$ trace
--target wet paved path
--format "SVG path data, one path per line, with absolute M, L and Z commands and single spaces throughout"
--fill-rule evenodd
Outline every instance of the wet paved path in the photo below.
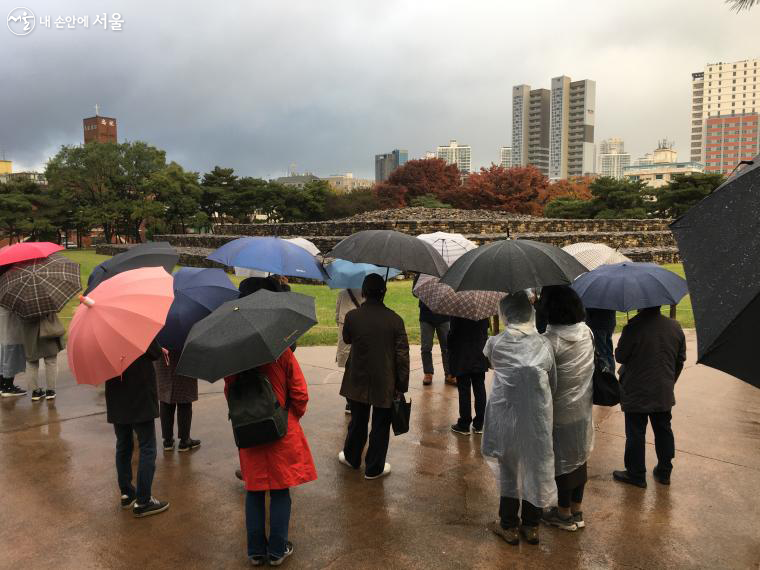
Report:
M 662 487 L 650 479 L 645 491 L 613 482 L 610 471 L 622 467 L 624 438 L 623 419 L 619 408 L 595 410 L 598 426 L 584 505 L 587 528 L 574 534 L 542 527 L 540 546 L 509 546 L 486 530 L 486 523 L 496 517 L 498 501 L 495 479 L 479 453 L 479 439 L 456 436 L 448 428 L 457 416 L 456 390 L 437 379 L 432 388 L 423 388 L 418 347 L 413 347 L 412 432 L 392 439 L 388 457 L 394 468 L 391 477 L 370 482 L 336 462 L 347 424 L 338 390 L 342 373 L 333 366 L 333 348 L 299 348 L 296 354 L 308 379 L 311 399 L 303 424 L 315 458 L 320 479 L 294 490 L 291 535 L 297 552 L 284 564 L 296 568 L 758 568 L 760 560 L 760 391 L 711 369 L 694 365 L 695 341 L 693 332 L 687 333 L 690 360 L 677 388 L 677 405 L 673 411 L 677 453 L 671 487 Z M 238 459 L 228 424 L 221 383 L 201 383 L 201 397 L 194 407 L 193 434 L 204 443 L 195 453 L 159 453 L 153 494 L 172 502 L 168 513 L 140 520 L 119 509 L 113 459 L 115 437 L 105 418 L 102 389 L 75 385 L 67 369 L 62 371 L 56 403 L 32 404 L 28 398 L 0 400 L 0 568 L 246 568 L 242 487 L 233 475 Z M 651 436 L 647 450 L 649 469 L 655 464 Z

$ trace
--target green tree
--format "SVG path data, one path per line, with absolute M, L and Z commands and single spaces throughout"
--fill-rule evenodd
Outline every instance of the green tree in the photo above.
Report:
M 678 174 L 665 186 L 650 190 L 649 195 L 652 199 L 649 204 L 649 211 L 653 216 L 663 218 L 675 218 L 679 217 L 713 191 L 724 181 L 723 175 L 719 173 L 695 173 L 690 175 Z
M 324 213 L 325 219 L 336 219 L 348 217 L 360 213 L 380 209 L 377 194 L 370 187 L 365 189 L 358 189 L 348 193 L 333 193 L 326 198 Z
M 601 177 L 594 180 L 589 186 L 593 197 L 591 201 L 591 211 L 594 218 L 622 218 L 641 219 L 647 217 L 644 195 L 647 187 L 641 180 L 617 179 L 610 177 Z
M 411 199 L 409 205 L 414 207 L 437 208 L 441 208 L 448 209 L 452 208 L 452 206 L 439 200 L 435 195 L 431 194 L 424 194 L 426 195 L 417 196 Z
M 199 173 L 185 171 L 179 164 L 172 162 L 163 169 L 151 175 L 149 182 L 151 186 L 151 192 L 155 198 L 153 203 L 159 206 L 150 219 L 150 230 L 151 234 L 162 232 L 179 233 L 185 233 L 189 227 L 198 228 L 205 227 L 208 223 L 208 217 L 199 207 L 202 190 L 199 184 Z
M 544 207 L 544 216 L 549 218 L 572 219 L 586 219 L 594 217 L 594 211 L 590 200 L 581 200 L 566 196 L 553 199 Z
M 238 177 L 234 173 L 234 169 L 215 166 L 212 171 L 204 174 L 201 183 L 200 209 L 205 213 L 211 223 L 218 222 L 226 215 L 230 212 L 231 206 L 232 196 L 236 189 Z

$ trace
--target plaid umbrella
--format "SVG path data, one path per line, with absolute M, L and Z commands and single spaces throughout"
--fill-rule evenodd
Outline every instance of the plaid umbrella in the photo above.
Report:
M 627 262 L 631 262 L 631 260 L 614 249 L 602 243 L 580 242 L 564 246 L 562 249 L 571 255 L 590 271 L 595 269 L 600 266 Z
M 47 258 L 18 263 L 14 265 L 0 277 L 0 305 L 12 311 L 22 318 L 33 318 L 60 311 L 68 301 L 76 295 L 82 288 L 81 284 L 79 264 L 58 255 Z
M 499 302 L 506 294 L 502 292 L 472 290 L 456 292 L 449 286 L 441 283 L 439 278 L 426 275 L 421 275 L 412 292 L 435 313 L 475 320 L 485 319 L 497 314 Z

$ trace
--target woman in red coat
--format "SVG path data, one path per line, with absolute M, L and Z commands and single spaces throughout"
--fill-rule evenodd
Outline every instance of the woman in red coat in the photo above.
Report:
M 315 480 L 317 476 L 309 446 L 299 422 L 306 410 L 308 395 L 306 381 L 298 363 L 291 350 L 287 349 L 276 361 L 261 366 L 257 369 L 267 377 L 281 406 L 288 405 L 288 422 L 287 433 L 283 438 L 267 444 L 239 450 L 240 465 L 246 490 L 246 521 L 248 544 L 248 555 L 253 565 L 263 565 L 269 557 L 269 565 L 278 565 L 293 552 L 293 546 L 288 540 L 288 530 L 291 507 L 289 488 Z M 267 540 L 265 529 L 266 521 L 265 495 L 268 490 L 270 494 L 270 534 Z M 231 384 L 238 380 L 236 375 L 225 378 L 225 395 Z

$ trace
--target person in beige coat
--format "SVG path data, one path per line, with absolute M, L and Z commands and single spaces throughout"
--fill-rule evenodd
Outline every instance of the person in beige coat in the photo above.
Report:
M 57 355 L 64 347 L 64 328 L 56 313 L 42 317 L 33 319 L 22 319 L 22 326 L 24 349 L 27 362 L 26 369 L 27 374 L 28 390 L 32 391 L 32 401 L 38 401 L 42 399 L 53 400 L 56 396 L 57 368 Z M 38 382 L 40 358 L 44 360 L 45 370 L 46 390 L 41 389 Z

